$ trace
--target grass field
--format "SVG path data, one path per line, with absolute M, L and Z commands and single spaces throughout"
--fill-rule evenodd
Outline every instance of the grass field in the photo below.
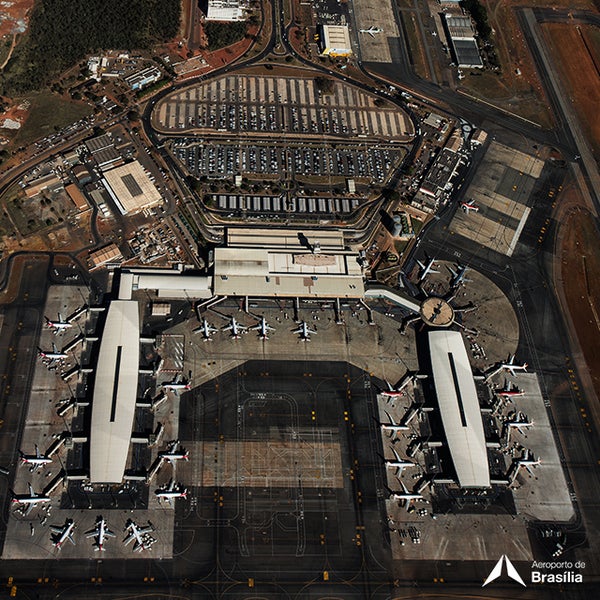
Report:
M 556 64 L 563 82 L 567 87 L 576 111 L 594 151 L 596 158 L 600 157 L 600 120 L 598 116 L 598 108 L 600 104 L 600 74 L 598 70 L 600 63 L 600 55 L 593 56 L 597 51 L 598 29 L 590 26 L 574 27 L 570 25 L 554 23 L 548 23 L 541 26 L 550 43 L 550 49 L 556 60 Z
M 22 127 L 17 133 L 13 141 L 13 147 L 25 146 L 40 138 L 42 138 L 56 130 L 76 121 L 87 115 L 91 114 L 92 110 L 88 104 L 69 100 L 49 92 L 42 92 L 26 97 L 31 103 L 30 112 Z

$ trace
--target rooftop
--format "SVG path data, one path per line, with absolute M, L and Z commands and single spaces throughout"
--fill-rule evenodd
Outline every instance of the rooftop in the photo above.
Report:
M 479 488 L 490 487 L 490 476 L 486 445 L 480 408 L 475 385 L 467 353 L 461 332 L 447 331 L 431 331 L 428 335 L 433 376 L 436 394 L 450 453 L 453 461 L 459 485 L 464 488 Z

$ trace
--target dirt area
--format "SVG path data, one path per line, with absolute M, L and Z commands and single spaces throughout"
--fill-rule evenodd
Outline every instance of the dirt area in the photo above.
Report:
M 28 14 L 34 3 L 34 0 L 12 0 L 0 3 L 0 38 L 17 33 L 22 33 L 26 29 L 28 18 Z
M 561 274 L 564 294 L 575 332 L 582 350 L 596 394 L 600 396 L 600 346 L 598 342 L 600 334 L 600 232 L 592 216 L 584 206 L 576 188 L 569 186 L 560 201 L 564 206 L 565 217 L 561 221 L 562 243 L 557 255 L 561 260 Z
M 573 26 L 554 23 L 547 23 L 542 25 L 542 29 L 549 42 L 549 46 L 555 58 L 562 79 L 569 89 L 572 101 L 584 131 L 588 132 L 588 138 L 596 158 L 600 157 L 600 119 L 598 119 L 598 107 L 600 103 L 600 55 L 597 44 L 598 29 L 591 26 Z

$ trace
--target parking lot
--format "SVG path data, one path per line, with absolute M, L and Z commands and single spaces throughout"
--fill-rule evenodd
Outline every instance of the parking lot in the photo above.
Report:
M 217 177 L 234 173 L 262 174 L 266 175 L 305 176 L 349 177 L 362 178 L 377 182 L 384 181 L 391 169 L 399 165 L 404 155 L 403 149 L 396 146 L 388 145 L 344 144 L 343 147 L 324 144 L 299 145 L 295 144 L 278 145 L 267 143 L 241 145 L 237 143 L 210 144 L 186 139 L 175 142 L 173 146 L 174 153 L 190 174 L 199 177 L 204 175 Z
M 375 105 L 375 97 L 353 86 L 337 81 L 330 81 L 331 93 L 321 93 L 315 78 L 263 77 L 248 75 L 230 75 L 189 87 L 170 95 L 158 103 L 153 115 L 153 126 L 159 131 L 170 133 L 188 130 L 208 130 L 224 132 L 243 132 L 330 135 L 348 137 L 357 135 L 402 141 L 408 141 L 414 134 L 412 123 L 403 111 L 390 103 L 380 106 Z

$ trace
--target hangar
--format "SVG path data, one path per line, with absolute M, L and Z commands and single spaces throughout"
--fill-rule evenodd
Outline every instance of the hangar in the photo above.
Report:
M 94 385 L 91 424 L 90 449 L 90 483 L 122 483 L 131 438 L 136 402 L 138 380 L 140 335 L 138 302 L 129 300 L 114 300 L 110 304 L 101 341 Z
M 349 33 L 347 25 L 322 25 L 320 28 L 320 36 L 319 45 L 322 55 L 335 57 L 338 56 L 349 56 L 353 53 L 350 41 Z
M 461 333 L 454 331 L 430 331 L 428 335 L 430 356 L 435 390 L 448 445 L 460 487 L 465 488 L 489 488 L 491 484 L 486 442 L 476 388 L 467 353 Z

